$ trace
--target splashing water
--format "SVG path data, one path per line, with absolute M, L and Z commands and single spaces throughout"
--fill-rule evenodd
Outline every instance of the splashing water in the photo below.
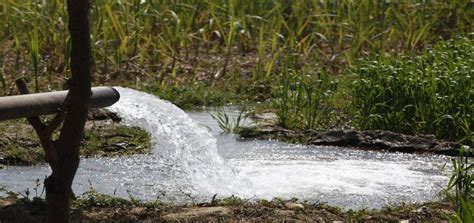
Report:
M 253 193 L 249 182 L 246 178 L 239 177 L 235 170 L 224 163 L 224 161 L 217 151 L 216 140 L 205 127 L 201 126 L 192 119 L 183 111 L 170 102 L 159 99 L 155 96 L 134 90 L 125 88 L 118 87 L 116 88 L 120 93 L 121 97 L 120 101 L 109 109 L 120 114 L 126 123 L 140 127 L 151 133 L 156 153 L 164 163 L 170 164 L 173 170 L 182 174 L 180 177 L 184 178 L 182 184 L 193 186 L 193 192 L 201 194 L 210 194 L 214 193 L 223 194 L 249 194 Z
M 216 122 L 206 112 L 192 112 L 186 113 L 172 104 L 147 93 L 125 88 L 117 87 L 121 95 L 121 100 L 110 108 L 121 116 L 126 124 L 140 127 L 151 133 L 154 146 L 152 154 L 127 157 L 82 159 L 73 187 L 77 194 L 87 191 L 92 186 L 100 192 L 127 197 L 129 192 L 136 197 L 149 200 L 159 198 L 166 201 L 185 202 L 191 197 L 198 201 L 209 201 L 214 194 L 221 196 L 237 195 L 246 198 L 264 198 L 269 199 L 275 197 L 290 198 L 295 197 L 311 201 L 322 201 L 345 208 L 378 208 L 391 203 L 408 202 L 425 202 L 436 198 L 436 193 L 447 184 L 447 176 L 439 170 L 448 158 L 441 156 L 406 154 L 356 150 L 323 146 L 308 146 L 256 140 L 244 141 L 237 141 L 234 136 L 221 134 Z M 36 166 L 34 167 L 11 167 L 0 171 L 0 183 L 15 191 L 23 191 L 26 187 L 34 188 L 34 180 L 50 173 L 48 166 Z

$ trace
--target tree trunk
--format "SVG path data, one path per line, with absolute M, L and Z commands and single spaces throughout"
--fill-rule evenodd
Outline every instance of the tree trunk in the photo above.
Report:
M 49 222 L 69 222 L 69 214 L 70 200 L 72 193 L 71 186 L 79 164 L 79 149 L 84 133 L 84 128 L 87 117 L 88 105 L 91 93 L 91 55 L 89 25 L 88 17 L 89 7 L 89 0 L 67 0 L 69 22 L 68 26 L 70 33 L 72 42 L 71 53 L 71 66 L 72 78 L 69 93 L 68 103 L 65 110 L 65 116 L 63 125 L 58 140 L 54 142 L 54 147 L 57 154 L 57 159 L 52 166 L 52 174 L 45 181 L 46 192 L 47 212 Z

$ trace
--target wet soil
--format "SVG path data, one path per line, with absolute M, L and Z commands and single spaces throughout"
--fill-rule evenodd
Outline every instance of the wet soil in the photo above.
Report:
M 344 147 L 349 147 L 357 149 L 382 150 L 394 152 L 415 153 L 424 153 L 439 154 L 453 156 L 459 155 L 461 145 L 457 143 L 437 139 L 434 135 L 409 135 L 382 130 L 361 131 L 350 129 L 338 128 L 320 131 L 309 130 L 303 131 L 283 129 L 276 124 L 275 114 L 265 114 L 258 116 L 256 124 L 250 127 L 243 127 L 237 133 L 244 138 L 254 138 L 266 140 L 277 140 L 295 143 L 299 143 L 311 145 L 324 145 Z M 470 155 L 474 155 L 471 151 Z

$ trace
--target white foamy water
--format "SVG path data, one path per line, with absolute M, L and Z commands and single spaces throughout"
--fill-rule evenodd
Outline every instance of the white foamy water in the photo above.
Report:
M 127 197 L 128 193 L 143 199 L 160 199 L 179 202 L 189 201 L 189 195 L 200 201 L 209 201 L 216 192 L 220 196 L 228 196 L 233 194 L 247 198 L 297 197 L 304 200 L 320 201 L 346 208 L 377 208 L 391 203 L 406 202 L 425 202 L 436 198 L 436 194 L 447 182 L 447 177 L 440 170 L 447 158 L 443 156 L 420 155 L 356 150 L 324 146 L 306 146 L 257 140 L 243 141 L 236 140 L 235 136 L 221 134 L 215 122 L 207 112 L 184 112 L 172 104 L 156 97 L 139 91 L 123 88 L 117 88 L 121 95 L 120 101 L 109 109 L 119 113 L 127 124 L 141 127 L 151 133 L 154 143 L 153 154 L 119 158 L 82 159 L 74 184 L 74 190 L 79 194 L 88 190 L 91 186 L 101 192 Z M 11 167 L 0 171 L 0 183 L 11 190 L 22 191 L 27 187 L 32 188 L 36 178 L 43 179 L 49 172 L 49 168 L 45 166 L 38 167 Z
M 125 123 L 140 127 L 151 133 L 153 141 L 156 149 L 155 154 L 162 162 L 172 166 L 173 171 L 177 171 L 181 174 L 178 178 L 172 180 L 180 180 L 179 185 L 183 184 L 195 188 L 190 192 L 203 193 L 216 193 L 221 194 L 236 193 L 240 192 L 245 194 L 252 193 L 250 184 L 247 179 L 237 177 L 237 173 L 229 166 L 217 152 L 216 140 L 205 127 L 201 126 L 182 110 L 167 101 L 162 100 L 152 95 L 130 89 L 122 88 L 117 88 L 121 96 L 120 102 L 111 107 L 110 110 L 116 112 L 121 115 Z M 217 188 L 216 185 L 222 185 Z

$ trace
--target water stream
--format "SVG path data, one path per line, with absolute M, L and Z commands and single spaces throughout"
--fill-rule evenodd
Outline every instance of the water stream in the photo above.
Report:
M 236 195 L 246 198 L 264 198 L 269 199 L 275 197 L 290 198 L 294 197 L 311 201 L 321 201 L 345 208 L 379 208 L 388 204 L 403 202 L 424 202 L 434 200 L 437 194 L 447 183 L 447 175 L 441 171 L 441 167 L 448 160 L 445 156 L 422 155 L 368 151 L 322 146 L 306 146 L 267 141 L 251 140 L 245 141 L 237 140 L 235 136 L 222 134 L 216 123 L 207 112 L 185 112 L 168 102 L 142 92 L 125 88 L 117 88 L 121 95 L 120 101 L 109 109 L 119 113 L 127 124 L 141 127 L 150 132 L 155 145 L 152 154 L 118 158 L 99 158 L 82 160 L 73 186 L 76 194 L 81 194 L 92 187 L 101 192 L 126 197 L 130 195 L 143 199 L 152 200 L 158 197 L 163 200 L 179 203 L 190 201 L 190 197 L 198 201 L 209 201 L 216 192 L 220 196 Z M 23 191 L 27 188 L 34 188 L 36 178 L 43 179 L 50 171 L 46 165 L 32 167 L 10 167 L 0 171 L 0 184 L 14 191 Z

